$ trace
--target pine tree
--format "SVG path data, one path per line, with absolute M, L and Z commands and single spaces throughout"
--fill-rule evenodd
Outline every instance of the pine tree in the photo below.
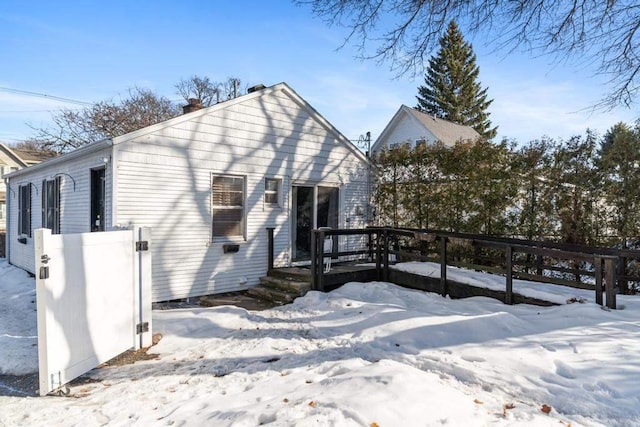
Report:
M 440 48 L 437 54 L 431 57 L 425 77 L 425 85 L 418 88 L 419 93 L 417 109 L 423 112 L 437 116 L 456 123 L 472 127 L 482 136 L 487 139 L 493 138 L 497 132 L 497 127 L 491 128 L 491 123 L 488 118 L 490 114 L 486 110 L 494 100 L 487 100 L 487 88 L 483 89 L 478 81 L 479 68 L 476 64 L 476 58 L 471 45 L 464 40 L 463 36 L 455 22 L 451 21 L 446 32 L 439 40 Z

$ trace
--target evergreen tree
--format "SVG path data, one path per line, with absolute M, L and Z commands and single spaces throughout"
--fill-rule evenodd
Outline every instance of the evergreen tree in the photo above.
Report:
M 472 127 L 482 136 L 487 139 L 493 138 L 497 132 L 497 127 L 492 128 L 487 109 L 494 100 L 487 100 L 487 88 L 483 89 L 478 81 L 479 68 L 476 64 L 476 57 L 470 44 L 465 41 L 455 22 L 451 21 L 446 32 L 439 40 L 440 49 L 436 55 L 431 57 L 425 77 L 425 85 L 418 88 L 419 93 L 417 109 L 423 112 L 437 116 L 456 123 Z
M 630 244 L 636 246 L 640 235 L 640 194 L 638 190 L 640 186 L 640 127 L 631 128 L 623 123 L 618 123 L 609 130 L 602 141 L 598 154 L 597 163 L 600 173 L 602 188 L 610 210 L 607 215 L 610 226 L 617 235 L 622 247 L 626 248 Z

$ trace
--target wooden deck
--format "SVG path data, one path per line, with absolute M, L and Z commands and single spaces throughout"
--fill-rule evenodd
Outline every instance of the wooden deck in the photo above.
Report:
M 375 265 L 367 264 L 336 264 L 331 265 L 330 271 L 324 274 L 322 281 L 325 291 L 333 290 L 346 283 L 354 281 L 361 282 L 367 282 L 377 280 L 377 274 Z M 270 271 L 269 275 L 273 276 L 293 279 L 312 283 L 312 278 L 311 267 L 298 267 L 292 267 L 276 268 Z

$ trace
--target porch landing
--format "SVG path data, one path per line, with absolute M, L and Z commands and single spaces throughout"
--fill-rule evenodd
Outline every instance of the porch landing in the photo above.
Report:
M 354 281 L 363 282 L 367 282 L 377 280 L 375 264 L 336 263 L 331 265 L 329 272 L 323 274 L 322 282 L 324 287 L 324 291 L 330 291 L 348 282 Z M 272 269 L 268 274 L 268 276 L 290 278 L 307 282 L 311 284 L 312 282 L 311 268 L 310 267 L 288 267 Z

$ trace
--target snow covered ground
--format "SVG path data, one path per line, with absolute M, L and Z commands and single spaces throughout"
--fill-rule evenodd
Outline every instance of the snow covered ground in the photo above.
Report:
M 486 425 L 569 426 L 640 426 L 640 297 L 618 297 L 623 310 L 607 311 L 589 301 L 546 308 L 523 305 L 509 306 L 488 298 L 449 300 L 436 295 L 403 289 L 388 283 L 350 283 L 328 294 L 313 292 L 287 306 L 253 313 L 232 306 L 154 311 L 154 329 L 164 337 L 150 352 L 159 354 L 159 359 L 94 370 L 89 374 L 93 381 L 74 386 L 69 397 L 7 397 L 0 386 L 0 425 L 105 425 L 319 426 L 482 426 Z M 37 370 L 34 281 L 0 259 L 0 373 L 25 373 Z

